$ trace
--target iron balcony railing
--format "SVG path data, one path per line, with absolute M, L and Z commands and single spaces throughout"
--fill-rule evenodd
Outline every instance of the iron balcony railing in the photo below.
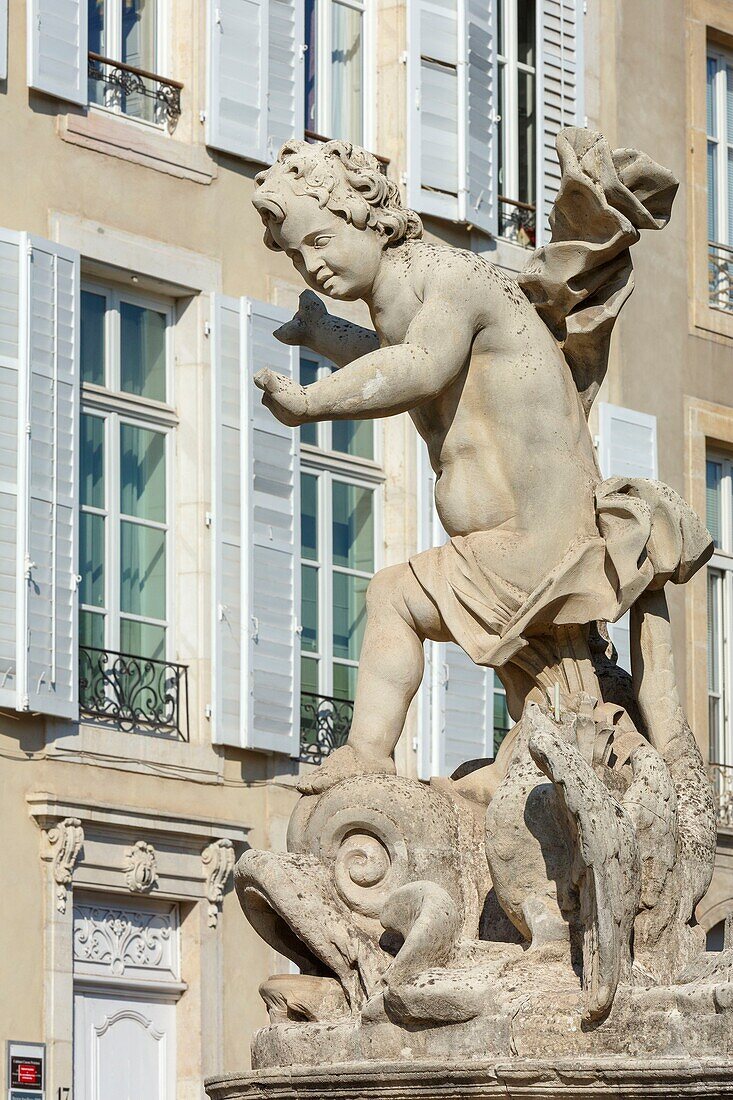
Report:
M 154 121 L 174 126 L 181 113 L 181 99 L 182 83 L 95 53 L 91 51 L 88 55 L 88 76 L 90 80 L 101 82 L 102 86 L 113 96 L 118 96 L 120 100 L 119 106 L 123 113 L 138 113 L 135 111 L 126 112 L 128 97 L 142 97 L 153 101 Z
M 512 199 L 499 195 L 498 199 L 499 207 L 499 235 L 525 248 L 535 248 L 536 236 L 536 205 Z
M 717 821 L 718 827 L 733 827 L 733 765 L 727 765 L 711 762 L 709 766 L 709 774 L 713 787 Z
M 188 691 L 187 666 L 93 647 L 79 647 L 79 700 L 81 713 L 101 723 L 128 732 L 136 730 L 156 733 L 188 741 Z
M 353 716 L 353 702 L 311 693 L 303 692 L 301 696 L 300 760 L 318 765 L 333 751 L 344 744 L 348 737 Z
M 709 303 L 711 307 L 728 312 L 733 312 L 733 248 L 717 242 L 709 242 L 708 251 L 708 283 Z

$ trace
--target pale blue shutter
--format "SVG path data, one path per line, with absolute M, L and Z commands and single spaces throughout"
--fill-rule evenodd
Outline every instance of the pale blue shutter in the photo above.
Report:
M 247 158 L 264 161 L 267 155 L 267 105 L 266 100 L 268 57 L 268 0 L 208 0 L 208 90 L 206 116 L 206 143 L 214 148 Z
M 273 161 L 283 143 L 293 138 L 303 139 L 304 101 L 303 45 L 304 41 L 304 0 L 269 0 L 268 128 L 268 159 Z
M 465 143 L 465 183 L 461 191 L 462 199 L 460 215 L 463 220 L 488 233 L 497 234 L 496 163 L 496 117 L 494 104 L 497 85 L 497 72 L 494 17 L 495 5 L 484 0 L 465 0 L 466 18 L 463 36 L 466 51 L 465 58 L 466 103 L 464 137 Z
M 657 478 L 657 425 L 655 416 L 601 402 L 598 407 L 599 413 L 599 463 L 603 478 L 615 476 L 634 478 Z M 619 664 L 630 673 L 630 638 L 629 613 L 614 624 L 609 624 L 609 633 L 617 651 Z
M 82 105 L 87 104 L 87 36 L 88 32 L 87 0 L 27 0 L 28 86 L 47 94 Z
M 573 125 L 584 126 L 583 105 L 583 0 L 542 0 L 538 25 L 538 51 L 540 60 L 538 98 L 540 107 L 539 156 L 540 172 L 537 225 L 539 244 L 549 236 L 548 219 L 559 187 L 561 175 L 555 144 L 557 135 L 562 128 Z
M 214 610 L 212 648 L 212 734 L 214 742 L 240 746 L 244 744 L 244 724 L 248 696 L 242 640 L 243 557 L 242 536 L 242 484 L 243 442 L 241 404 L 241 312 L 239 299 L 215 296 L 212 305 L 211 343 L 212 369 L 212 397 L 213 541 L 212 564 Z
M 249 436 L 248 477 L 244 490 L 246 544 L 249 549 L 249 583 L 242 624 L 248 637 L 247 658 L 251 708 L 246 730 L 247 747 L 297 755 L 299 744 L 300 682 L 300 517 L 298 432 L 279 423 L 261 403 L 261 395 L 252 382 L 253 374 L 265 366 L 293 378 L 298 378 L 298 350 L 275 341 L 272 332 L 290 318 L 287 311 L 244 299 L 243 383 L 248 409 Z
M 19 582 L 18 513 L 18 453 L 25 439 L 25 426 L 20 416 L 21 366 L 20 312 L 21 306 L 20 283 L 20 234 L 0 229 L 0 706 L 15 710 L 18 699 L 17 630 L 17 606 Z

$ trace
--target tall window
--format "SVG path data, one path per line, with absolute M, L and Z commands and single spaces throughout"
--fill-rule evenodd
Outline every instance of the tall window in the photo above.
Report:
M 365 109 L 365 0 L 305 0 L 305 129 L 331 139 L 341 139 L 363 144 L 365 137 L 364 115 Z
M 733 766 L 733 733 L 731 729 L 730 696 L 732 668 L 730 639 L 733 622 L 733 462 L 725 456 L 709 455 L 706 463 L 707 525 L 715 544 L 715 551 L 707 570 L 708 634 L 708 681 L 710 761 Z
M 302 590 L 301 681 L 303 697 L 317 695 L 349 701 L 354 699 L 358 660 L 365 627 L 365 596 L 368 583 L 377 566 L 380 472 L 375 462 L 374 424 L 368 421 L 309 424 L 301 428 L 301 548 Z M 309 384 L 330 372 L 329 363 L 309 353 L 301 354 L 300 376 L 302 384 Z
M 169 627 L 170 513 L 169 473 L 174 418 L 166 403 L 169 397 L 168 335 L 171 318 L 170 306 L 91 284 L 82 290 L 81 353 L 83 392 L 81 425 L 80 606 L 80 645 L 154 659 L 166 659 Z
M 534 248 L 537 165 L 536 158 L 537 129 L 536 106 L 536 15 L 535 0 L 497 0 L 498 86 L 498 178 L 500 233 L 520 244 Z
M 718 308 L 733 310 L 733 56 L 718 49 L 709 49 L 707 60 L 707 93 L 706 97 L 707 137 L 707 211 L 709 254 L 709 282 L 710 304 Z
M 90 52 L 148 73 L 160 73 L 163 68 L 163 60 L 160 55 L 161 42 L 159 0 L 88 0 L 88 48 Z M 89 98 L 91 102 L 149 122 L 162 122 L 164 105 L 143 91 L 144 80 L 134 81 L 128 72 L 127 81 L 89 78 Z M 110 75 L 98 65 L 94 71 Z

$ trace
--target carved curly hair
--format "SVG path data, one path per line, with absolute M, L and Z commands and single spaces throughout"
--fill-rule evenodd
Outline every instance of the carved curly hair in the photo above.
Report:
M 270 232 L 270 223 L 281 224 L 286 216 L 286 199 L 279 184 L 286 179 L 295 193 L 314 197 L 321 208 L 326 208 L 360 229 L 371 228 L 388 238 L 389 245 L 394 245 L 405 239 L 416 239 L 422 236 L 422 222 L 415 212 L 403 207 L 396 184 L 384 175 L 376 158 L 365 149 L 337 139 L 320 144 L 291 140 L 282 145 L 276 163 L 256 176 L 255 183 L 257 189 L 252 201 L 265 226 L 264 242 L 272 251 L 280 251 Z

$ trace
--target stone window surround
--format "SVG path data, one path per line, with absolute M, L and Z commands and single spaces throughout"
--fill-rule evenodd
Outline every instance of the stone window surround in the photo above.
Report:
M 710 307 L 708 296 L 707 184 L 706 157 L 707 139 L 706 116 L 706 58 L 709 41 L 733 50 L 733 0 L 689 0 L 687 22 L 687 48 L 688 160 L 687 169 L 688 271 L 689 328 L 692 335 L 704 336 L 727 345 L 733 336 L 733 315 Z
M 154 897 L 178 902 L 181 914 L 182 979 L 175 992 L 185 996 L 179 1005 L 181 1034 L 188 1035 L 186 1058 L 190 1079 L 179 1078 L 180 1095 L 198 1095 L 202 1076 L 221 1069 L 223 1056 L 221 1019 L 223 968 L 221 927 L 218 919 L 225 891 L 230 887 L 234 857 L 245 843 L 249 829 L 232 823 L 60 798 L 42 791 L 27 795 L 29 814 L 41 831 L 40 857 L 44 867 L 44 1031 L 48 1055 L 48 1096 L 71 1087 L 73 1076 L 73 890 L 82 889 L 87 900 L 97 891 L 108 901 L 116 897 L 129 903 L 141 898 Z M 143 979 L 133 983 L 140 992 L 147 988 Z M 199 1044 L 195 1057 L 191 1057 L 191 1044 Z

